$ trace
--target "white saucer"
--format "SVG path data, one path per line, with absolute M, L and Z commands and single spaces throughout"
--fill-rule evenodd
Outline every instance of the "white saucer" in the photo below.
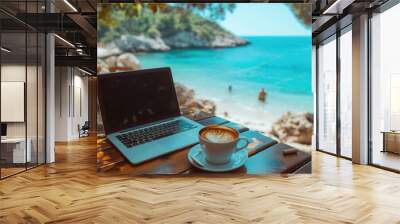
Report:
M 188 159 L 191 164 L 197 168 L 201 169 L 202 170 L 213 172 L 226 172 L 234 170 L 242 166 L 246 162 L 248 157 L 248 153 L 247 149 L 240 150 L 240 151 L 233 154 L 230 162 L 229 162 L 225 164 L 218 165 L 216 164 L 210 163 L 206 160 L 200 145 L 199 143 L 191 148 L 188 154 Z

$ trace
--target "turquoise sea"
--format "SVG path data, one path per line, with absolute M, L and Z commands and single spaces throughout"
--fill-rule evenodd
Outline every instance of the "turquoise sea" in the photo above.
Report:
M 212 49 L 194 49 L 174 50 L 166 52 L 146 53 L 137 55 L 141 63 L 142 68 L 148 68 L 168 66 L 172 69 L 174 81 L 181 83 L 194 90 L 197 98 L 211 99 L 217 103 L 217 114 L 222 115 L 227 112 L 230 119 L 246 124 L 251 127 L 265 131 L 269 130 L 271 123 L 277 119 L 284 113 L 288 111 L 297 112 L 313 112 L 311 57 L 312 48 L 311 41 L 311 36 L 303 37 L 275 36 L 264 36 L 262 37 L 242 37 L 252 43 L 248 45 L 234 48 Z M 268 94 L 266 103 L 262 103 L 257 100 L 258 92 L 264 87 Z M 234 89 L 230 94 L 228 90 L 229 85 Z

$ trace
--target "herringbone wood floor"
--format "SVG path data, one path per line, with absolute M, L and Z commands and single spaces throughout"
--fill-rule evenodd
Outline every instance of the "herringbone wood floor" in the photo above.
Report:
M 43 166 L 19 175 L 0 181 L 0 223 L 172 223 L 374 223 L 400 223 L 400 175 L 366 166 L 353 165 L 348 161 L 318 152 L 313 153 L 313 175 L 307 175 L 250 177 L 202 178 L 191 177 L 177 178 L 156 177 L 152 178 L 118 177 L 96 177 L 95 159 L 96 153 L 94 138 L 67 144 L 57 144 L 57 162 L 51 165 Z

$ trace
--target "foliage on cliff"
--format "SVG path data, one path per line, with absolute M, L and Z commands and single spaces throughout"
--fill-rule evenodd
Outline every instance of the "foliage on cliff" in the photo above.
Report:
M 216 36 L 229 35 L 229 32 L 225 30 L 216 23 L 217 20 L 223 20 L 227 12 L 231 12 L 235 9 L 236 3 L 114 3 L 112 4 L 98 4 L 98 38 L 99 42 L 109 42 L 123 34 L 142 35 L 153 38 L 158 37 L 165 37 L 185 31 L 195 34 L 200 39 L 208 40 Z M 295 16 L 308 28 L 311 24 L 311 4 L 287 4 Z
M 295 3 L 297 4 L 289 4 L 289 6 L 290 8 L 297 18 L 301 20 L 305 26 L 311 26 L 312 20 L 312 14 L 311 5 L 309 4 Z
M 112 4 L 100 5 L 98 9 L 98 16 L 99 20 L 98 27 L 98 40 L 101 42 L 108 42 L 123 34 L 140 35 L 153 38 L 161 37 L 166 38 L 181 32 L 189 32 L 201 39 L 210 40 L 216 36 L 232 35 L 216 23 L 215 20 L 223 19 L 226 12 L 234 10 L 235 4 L 200 4 L 196 3 L 180 4 L 125 4 L 121 3 L 119 4 Z

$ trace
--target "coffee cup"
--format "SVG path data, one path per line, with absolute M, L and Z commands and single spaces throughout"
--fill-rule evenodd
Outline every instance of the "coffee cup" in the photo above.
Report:
M 234 129 L 229 127 L 218 125 L 214 125 L 210 126 L 203 127 L 199 132 L 199 141 L 204 154 L 207 161 L 214 164 L 224 164 L 229 162 L 233 154 L 247 147 L 249 143 L 249 140 L 245 138 L 239 138 L 239 133 Z M 242 146 L 238 147 L 239 141 L 243 141 L 246 143 Z

